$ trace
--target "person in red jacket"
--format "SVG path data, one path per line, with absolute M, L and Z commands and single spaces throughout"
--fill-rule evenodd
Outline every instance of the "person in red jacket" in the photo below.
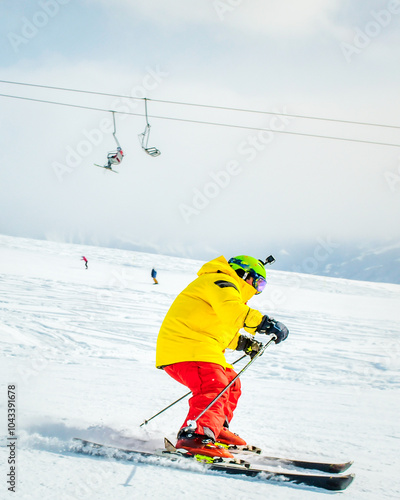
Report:
M 122 147 L 118 147 L 116 151 L 108 154 L 107 157 L 108 162 L 106 167 L 104 168 L 111 169 L 112 169 L 112 165 L 119 165 L 122 161 L 124 154 L 121 148 Z
M 224 354 L 226 348 L 243 351 L 251 356 L 260 350 L 261 343 L 248 336 L 240 334 L 241 327 L 251 334 L 260 333 L 276 335 L 275 344 L 285 340 L 289 332 L 283 324 L 272 319 L 247 305 L 247 301 L 253 296 L 262 292 L 266 284 L 266 274 L 263 262 L 248 256 L 237 256 L 228 261 L 222 256 L 204 265 L 198 273 L 198 277 L 179 294 L 171 306 L 161 326 L 157 342 L 156 365 L 177 381 L 191 389 L 192 397 L 189 401 L 189 412 L 178 434 L 177 448 L 181 448 L 193 453 L 230 458 L 233 456 L 217 443 L 243 445 L 247 444 L 244 440 L 230 431 L 228 427 L 241 394 L 241 386 L 239 378 L 200 418 L 197 418 L 226 386 L 235 378 L 236 374 L 231 365 L 227 363 Z
M 86 257 L 84 256 L 82 256 L 81 260 L 83 260 L 85 264 L 85 268 L 88 269 L 88 261 Z

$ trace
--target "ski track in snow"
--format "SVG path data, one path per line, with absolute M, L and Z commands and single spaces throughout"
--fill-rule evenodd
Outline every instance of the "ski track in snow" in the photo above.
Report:
M 326 498 L 330 493 L 303 487 L 270 484 L 255 480 L 202 474 L 196 464 L 187 464 L 184 471 L 154 465 L 80 456 L 73 452 L 75 436 L 114 445 L 149 450 L 162 445 L 164 435 L 173 441 L 186 413 L 187 401 L 181 402 L 141 429 L 139 424 L 188 391 L 154 367 L 156 337 L 160 324 L 173 299 L 195 276 L 202 262 L 127 251 L 48 242 L 0 236 L 0 308 L 1 380 L 0 419 L 6 429 L 6 386 L 16 383 L 18 411 L 18 479 L 16 499 L 197 498 L 256 498 L 295 499 Z M 272 345 L 242 377 L 243 393 L 231 428 L 270 455 L 329 461 L 354 460 L 355 481 L 343 495 L 353 499 L 400 498 L 398 409 L 400 354 L 400 285 L 360 282 L 274 271 L 268 267 L 269 283 L 265 292 L 251 300 L 250 305 L 286 323 L 291 332 L 287 341 L 277 346 Z M 161 284 L 153 287 L 150 272 L 152 266 L 157 268 Z M 9 498 L 4 477 L 0 489 L 0 498 Z M 7 456 L 6 439 L 2 437 L 0 455 Z M 226 355 L 232 362 L 240 357 L 242 353 L 230 352 Z M 89 259 L 89 269 L 79 260 L 83 254 Z

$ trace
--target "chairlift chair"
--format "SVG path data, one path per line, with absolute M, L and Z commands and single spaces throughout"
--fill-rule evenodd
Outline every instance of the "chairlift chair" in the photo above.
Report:
M 122 149 L 118 140 L 116 136 L 116 127 L 115 116 L 115 112 L 113 110 L 112 114 L 113 116 L 113 120 L 114 128 L 113 135 L 117 145 L 117 151 L 108 153 L 107 157 L 108 161 L 112 163 L 113 164 L 117 164 L 121 163 L 124 156 Z
M 150 134 L 150 129 L 151 127 L 148 121 L 147 104 L 147 98 L 144 98 L 145 104 L 146 127 L 143 133 L 139 134 L 139 140 L 141 144 L 142 149 L 148 154 L 153 157 L 158 157 L 161 153 L 157 148 L 148 146 L 148 142 Z
M 109 152 L 107 155 L 107 165 L 101 166 L 102 165 L 97 165 L 95 166 L 100 166 L 105 169 L 113 171 L 112 169 L 112 165 L 119 165 L 122 161 L 124 154 L 119 142 L 116 136 L 116 131 L 115 112 L 113 111 L 112 110 L 114 128 L 113 135 L 117 145 L 117 150 L 115 151 Z
M 107 157 L 108 163 L 113 165 L 117 165 L 121 163 L 124 155 L 122 150 L 119 146 L 116 151 L 108 153 Z

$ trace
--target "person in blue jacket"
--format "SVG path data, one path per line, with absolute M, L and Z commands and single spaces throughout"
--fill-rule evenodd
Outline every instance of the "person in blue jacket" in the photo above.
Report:
M 153 278 L 154 284 L 158 284 L 158 281 L 156 277 L 157 275 L 157 273 L 154 268 L 153 268 L 151 272 L 151 277 Z

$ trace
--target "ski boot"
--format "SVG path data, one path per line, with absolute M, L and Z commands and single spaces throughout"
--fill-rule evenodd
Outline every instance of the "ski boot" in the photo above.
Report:
M 212 438 L 206 435 L 198 434 L 187 428 L 182 428 L 178 434 L 178 440 L 176 444 L 176 449 L 183 449 L 193 454 L 197 454 L 210 457 L 229 458 L 234 458 L 232 454 L 228 450 L 221 446 L 218 446 Z
M 221 443 L 226 445 L 245 446 L 247 445 L 246 441 L 236 434 L 230 431 L 227 427 L 223 427 L 221 431 L 216 440 L 217 443 Z

